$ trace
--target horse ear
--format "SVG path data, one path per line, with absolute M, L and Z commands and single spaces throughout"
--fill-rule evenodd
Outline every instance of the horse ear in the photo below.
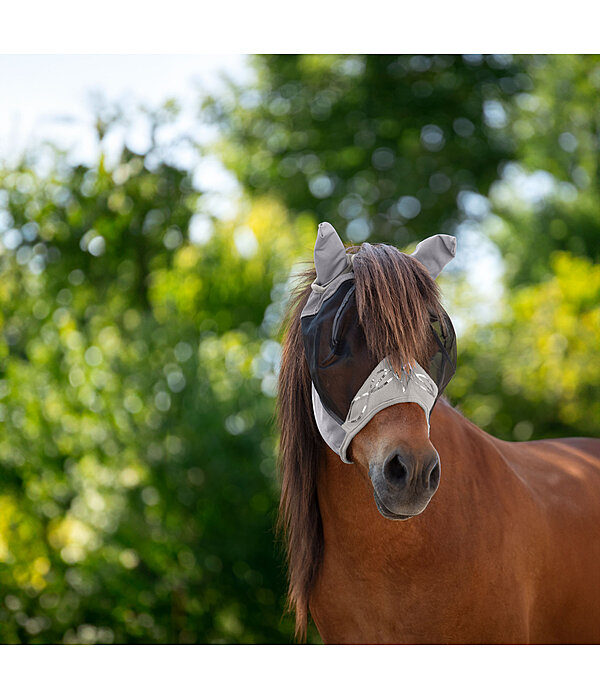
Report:
M 346 250 L 340 238 L 332 225 L 327 222 L 319 224 L 314 251 L 314 258 L 317 277 L 316 282 L 320 285 L 325 285 L 340 274 L 343 273 L 347 266 Z
M 444 234 L 437 234 L 420 242 L 417 246 L 412 256 L 425 266 L 434 280 L 450 260 L 454 258 L 456 250 L 456 237 Z

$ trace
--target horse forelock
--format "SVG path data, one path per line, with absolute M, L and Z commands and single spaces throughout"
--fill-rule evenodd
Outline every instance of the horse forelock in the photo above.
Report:
M 304 639 L 307 629 L 309 600 L 323 554 L 323 533 L 317 495 L 317 479 L 321 453 L 324 443 L 318 432 L 312 409 L 311 380 L 305 355 L 299 314 L 308 299 L 315 276 L 314 268 L 300 274 L 300 282 L 290 302 L 284 323 L 285 330 L 278 386 L 278 423 L 280 432 L 279 465 L 281 492 L 278 524 L 285 537 L 289 573 L 288 607 L 296 616 L 296 635 Z M 442 318 L 438 287 L 425 268 L 415 259 L 388 245 L 371 245 L 367 243 L 347 250 L 356 254 L 353 259 L 358 314 L 371 355 L 379 360 L 387 355 L 398 370 L 413 359 L 424 365 L 431 352 L 431 335 L 429 331 L 429 314 Z
M 397 372 L 414 360 L 426 367 L 433 350 L 433 340 L 430 328 L 430 315 L 443 320 L 443 310 L 440 303 L 439 288 L 424 266 L 414 258 L 389 245 L 372 245 L 364 242 L 357 250 L 353 263 L 356 285 L 357 310 L 371 356 L 378 362 L 388 356 Z

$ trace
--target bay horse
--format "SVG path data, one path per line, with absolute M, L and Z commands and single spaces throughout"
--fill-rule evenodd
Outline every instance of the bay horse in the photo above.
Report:
M 325 443 L 317 429 L 311 401 L 311 379 L 304 351 L 300 314 L 310 294 L 315 271 L 306 271 L 287 311 L 278 391 L 279 463 L 281 482 L 280 523 L 285 533 L 289 579 L 288 604 L 296 616 L 296 638 L 305 639 L 309 610 L 324 643 L 396 644 L 513 644 L 600 643 L 600 439 L 569 438 L 514 443 L 496 439 L 472 423 L 441 396 L 430 415 L 430 433 L 423 410 L 414 403 L 400 403 L 380 410 L 351 440 L 349 452 L 353 463 L 345 463 Z M 422 364 L 428 359 L 422 320 L 440 303 L 435 281 L 425 289 L 419 282 L 424 272 L 419 262 L 390 246 L 364 244 L 347 250 L 353 255 L 358 315 L 370 350 L 384 339 L 389 354 L 411 355 Z M 438 488 L 429 488 L 427 508 L 410 519 L 384 518 L 374 499 L 373 469 L 389 462 L 390 455 L 403 454 L 404 481 L 415 485 L 413 490 L 423 501 L 422 475 L 434 449 L 444 470 Z

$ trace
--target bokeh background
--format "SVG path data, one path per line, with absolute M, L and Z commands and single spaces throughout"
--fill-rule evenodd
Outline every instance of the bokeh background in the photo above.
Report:
M 274 55 L 246 57 L 0 57 L 0 178 L 0 643 L 290 643 L 294 622 L 284 614 L 285 569 L 273 527 L 277 496 L 274 400 L 280 351 L 278 326 L 294 274 L 309 260 L 318 221 L 332 221 L 346 242 L 389 242 L 407 250 L 434 232 L 456 234 L 460 252 L 441 279 L 446 304 L 459 334 L 459 368 L 447 394 L 466 416 L 486 430 L 506 440 L 600 434 L 600 61 L 596 56 L 422 55 Z M 64 91 L 75 84 L 98 91 L 85 100 Z M 320 641 L 313 627 L 308 641 Z

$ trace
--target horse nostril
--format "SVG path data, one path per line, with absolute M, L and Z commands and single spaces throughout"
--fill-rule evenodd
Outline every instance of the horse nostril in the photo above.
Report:
M 439 484 L 440 478 L 440 466 L 439 459 L 436 458 L 434 462 L 424 471 L 424 477 L 425 487 L 432 490 L 436 489 Z
M 394 455 L 384 466 L 384 476 L 389 483 L 398 488 L 402 488 L 407 484 L 408 478 L 408 470 L 404 464 L 399 459 L 398 455 Z

